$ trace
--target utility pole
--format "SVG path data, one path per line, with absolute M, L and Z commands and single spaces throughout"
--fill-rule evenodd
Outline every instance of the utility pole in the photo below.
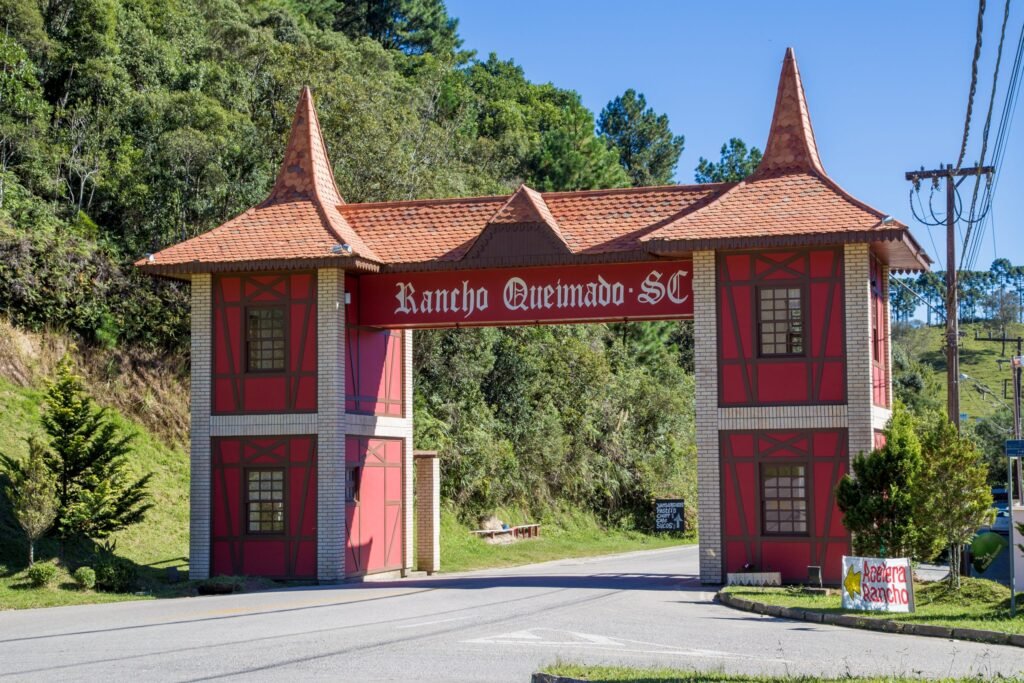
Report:
M 960 426 L 958 328 L 956 238 L 955 230 L 956 218 L 956 187 L 965 177 L 994 173 L 994 167 L 990 166 L 955 169 L 950 163 L 945 168 L 905 172 L 905 179 L 916 184 L 922 179 L 945 179 L 947 247 L 946 260 L 946 345 L 947 367 L 947 407 L 948 417 L 959 431 Z
M 1004 330 L 1000 337 L 993 337 L 991 333 L 984 337 L 980 336 L 976 329 L 975 334 L 975 341 L 995 343 L 1002 343 L 1004 351 L 1007 343 L 1016 343 L 1016 353 L 1011 362 L 1014 399 L 1013 405 L 1014 413 L 1014 424 L 1013 431 L 1015 439 L 1022 439 L 1022 412 L 1021 408 L 1022 392 L 1022 362 L 1024 362 L 1024 337 L 1020 336 L 1015 337 L 1008 337 Z M 1018 466 L 1016 476 L 1010 475 L 1017 487 L 1018 496 L 1024 494 L 1024 474 Z M 1005 359 L 998 359 L 1001 364 Z M 1008 487 L 1008 491 L 1013 489 Z M 1012 504 L 1012 499 L 1008 502 Z

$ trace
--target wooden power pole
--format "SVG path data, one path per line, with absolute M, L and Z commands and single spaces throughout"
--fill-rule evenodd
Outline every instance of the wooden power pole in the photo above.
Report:
M 959 344 L 957 284 L 956 237 L 955 231 L 956 217 L 956 187 L 965 177 L 994 173 L 994 167 L 990 166 L 955 169 L 952 165 L 947 165 L 944 169 L 911 171 L 905 174 L 905 179 L 916 183 L 923 179 L 945 178 L 947 247 L 946 252 L 946 346 L 947 368 L 947 408 L 948 416 L 959 431 L 960 423 L 959 384 Z

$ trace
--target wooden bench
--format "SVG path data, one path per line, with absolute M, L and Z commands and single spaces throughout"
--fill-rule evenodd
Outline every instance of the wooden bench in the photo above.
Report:
M 531 538 L 539 537 L 540 533 L 540 524 L 527 524 L 500 529 L 482 530 L 472 530 L 471 533 L 480 537 L 493 538 L 498 536 L 509 535 L 514 539 Z

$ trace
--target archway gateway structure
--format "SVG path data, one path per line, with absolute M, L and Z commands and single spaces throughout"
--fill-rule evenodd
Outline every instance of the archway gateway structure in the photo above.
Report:
M 150 256 L 136 264 L 150 274 L 191 280 L 192 318 L 190 575 L 244 574 L 328 581 L 413 567 L 412 329 L 433 327 L 694 318 L 701 580 L 714 584 L 748 564 L 799 581 L 811 565 L 821 565 L 825 581 L 839 582 L 840 558 L 850 543 L 832 492 L 854 454 L 876 446 L 891 410 L 888 272 L 925 270 L 931 262 L 903 224 L 853 198 L 828 177 L 820 162 L 795 57 L 786 51 L 764 158 L 744 182 L 547 193 L 522 186 L 510 196 L 348 204 L 336 186 L 309 89 L 301 94 L 281 168 L 268 199 L 219 227 Z M 437 488 L 436 466 L 420 468 L 425 493 Z M 428 546 L 437 534 L 436 519 L 418 538 Z

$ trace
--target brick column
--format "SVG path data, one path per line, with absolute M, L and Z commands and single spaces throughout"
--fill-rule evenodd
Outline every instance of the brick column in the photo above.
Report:
M 320 582 L 337 582 L 345 577 L 344 554 L 346 537 L 345 464 L 345 379 L 344 270 L 327 268 L 319 270 L 317 290 L 318 370 L 317 521 L 317 577 Z
M 436 451 L 417 451 L 414 455 L 415 460 L 416 518 L 416 565 L 418 570 L 432 574 L 440 570 L 440 480 L 439 461 Z
M 720 474 L 718 420 L 718 381 L 717 366 L 718 358 L 717 339 L 716 270 L 715 251 L 700 251 L 693 254 L 695 398 L 698 489 L 698 513 L 700 578 L 702 583 L 718 584 L 722 582 L 723 576 L 721 538 Z
M 849 451 L 851 459 L 861 452 L 869 452 L 873 447 L 874 439 L 872 423 L 873 414 L 871 328 L 871 297 L 869 263 L 869 247 L 865 244 L 847 244 L 844 248 L 847 381 Z
M 210 274 L 193 274 L 191 281 L 191 391 L 190 414 L 190 540 L 189 575 L 191 579 L 205 579 L 209 577 L 210 568 L 211 528 L 211 443 L 210 439 L 212 327 L 212 280 Z
M 403 576 L 413 569 L 414 563 L 413 535 L 414 513 L 414 493 L 413 470 L 414 451 L 413 430 L 413 343 L 414 334 L 412 330 L 405 330 L 403 342 L 403 414 L 407 428 L 403 453 L 403 492 L 404 496 L 403 537 L 404 541 L 403 556 Z
M 891 407 L 894 399 L 892 388 L 892 348 L 890 294 L 890 286 L 888 266 L 883 263 L 880 269 L 882 280 L 882 300 L 884 305 L 883 328 L 883 337 L 886 341 L 885 371 L 887 405 Z

